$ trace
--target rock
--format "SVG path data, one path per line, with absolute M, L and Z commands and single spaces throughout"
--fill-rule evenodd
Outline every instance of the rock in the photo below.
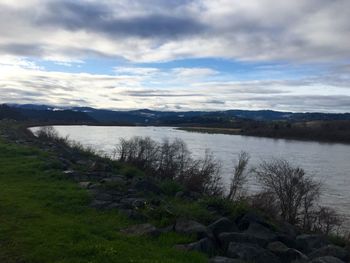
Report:
M 119 209 L 119 212 L 124 215 L 128 218 L 134 220 L 136 220 L 143 221 L 147 219 L 144 215 L 132 209 Z
M 132 195 L 137 194 L 137 191 L 135 189 L 131 188 L 130 187 L 127 191 L 127 194 Z
M 108 201 L 112 202 L 114 199 L 113 195 L 107 194 L 108 193 L 99 192 L 97 193 L 96 193 L 94 197 L 96 201 L 97 200 L 104 201 Z
M 123 209 L 124 207 L 123 205 L 118 202 L 114 202 L 112 203 L 110 203 L 107 207 L 106 205 L 105 209 Z
M 218 256 L 211 258 L 209 261 L 209 263 L 245 263 L 242 260 L 238 259 L 229 258 L 225 257 Z
M 100 182 L 106 184 L 110 183 L 119 184 L 125 184 L 126 182 L 124 178 L 120 176 L 111 176 L 113 177 L 105 178 L 101 179 Z
M 300 236 L 300 231 L 294 226 L 288 223 L 288 222 L 284 222 L 280 224 L 278 228 L 279 228 L 279 233 L 286 235 L 292 238 L 296 238 L 299 234 Z
M 146 204 L 146 200 L 144 199 L 135 199 L 132 203 L 132 205 L 133 207 L 138 209 L 143 208 L 144 208 Z
M 183 199 L 192 200 L 196 200 L 200 198 L 201 196 L 200 194 L 195 192 L 189 191 L 180 191 L 175 194 L 175 197 Z
M 93 162 L 89 168 L 89 170 L 94 171 L 101 171 L 108 172 L 112 171 L 112 169 L 111 165 L 108 164 L 103 162 L 98 161 L 94 161 L 96 162 Z
M 343 263 L 345 262 L 335 257 L 331 256 L 323 256 L 325 257 L 320 257 L 316 258 L 309 262 L 312 263 Z
M 89 189 L 96 189 L 100 188 L 101 185 L 98 183 L 92 183 L 89 185 Z
M 160 232 L 163 233 L 168 233 L 174 231 L 174 225 L 170 225 L 159 229 Z
M 208 238 L 203 238 L 199 240 L 199 241 L 188 244 L 178 245 L 175 246 L 177 249 L 189 251 L 196 251 L 204 253 L 209 255 L 213 255 L 215 251 L 215 246 L 212 240 Z
M 120 203 L 126 208 L 137 208 L 137 209 L 145 207 L 147 200 L 143 198 L 124 198 L 120 200 Z
M 219 235 L 220 234 L 224 232 L 234 232 L 238 231 L 238 229 L 234 222 L 225 217 L 222 217 L 208 226 L 208 230 L 209 228 L 217 238 Z
M 239 222 L 236 222 L 238 226 L 239 229 L 243 231 L 244 230 L 248 229 L 249 225 L 252 223 L 256 223 L 266 227 L 267 228 L 272 228 L 270 224 L 261 216 L 253 212 L 248 212 L 241 217 L 236 220 Z
M 227 252 L 227 256 L 233 258 L 238 258 L 244 261 L 258 263 L 279 263 L 281 262 L 278 257 L 269 251 L 255 244 L 243 243 L 239 243 L 231 242 L 228 247 Z
M 107 178 L 111 175 L 110 174 L 98 172 L 89 172 L 84 175 L 90 180 L 93 181 L 98 181 L 102 178 Z
M 296 241 L 295 237 L 287 235 L 288 234 L 279 233 L 277 234 L 277 238 L 276 240 L 281 242 L 288 246 L 288 247 L 293 248 L 297 248 Z
M 161 194 L 162 192 L 162 190 L 156 184 L 149 180 L 143 180 L 139 181 L 134 184 L 134 188 L 139 191 L 150 192 L 156 194 Z
M 303 252 L 308 254 L 309 253 L 315 250 L 325 246 L 329 244 L 329 242 L 325 237 L 321 235 L 311 234 L 304 234 L 297 236 L 296 241 L 297 247 Z
M 299 251 L 295 249 L 291 248 L 288 248 L 286 245 L 279 241 L 275 241 L 268 244 L 267 249 L 280 258 L 282 262 L 286 262 L 286 263 L 298 261 L 296 262 L 307 262 L 308 258 L 308 257 L 303 254 Z
M 150 200 L 150 204 L 156 206 L 160 206 L 161 202 L 161 199 L 155 198 L 154 198 Z
M 191 220 L 181 219 L 179 219 L 176 221 L 175 228 L 174 228 L 177 233 L 193 235 L 193 234 L 197 235 L 197 238 L 201 238 L 210 236 L 210 235 L 207 228 L 203 225 L 195 221 Z
M 121 232 L 128 235 L 139 236 L 150 236 L 154 237 L 159 236 L 160 233 L 156 227 L 148 223 L 144 224 L 140 224 L 129 227 L 120 231 Z
M 88 189 L 92 183 L 88 181 L 84 182 L 79 182 L 79 185 L 81 188 Z
M 81 166 L 87 167 L 91 165 L 91 161 L 87 160 L 75 160 L 75 163 Z
M 272 252 L 278 252 L 287 250 L 289 248 L 286 245 L 279 241 L 275 241 L 270 243 L 269 243 L 267 247 L 267 249 L 271 251 Z
M 75 171 L 71 170 L 67 170 L 63 171 L 64 174 L 68 176 L 73 176 L 77 173 Z
M 263 239 L 258 238 L 246 233 L 243 233 L 232 232 L 228 233 L 221 233 L 218 238 L 223 249 L 226 250 L 231 242 L 242 243 L 249 243 L 258 245 L 263 247 L 267 245 L 267 241 Z
M 62 168 L 67 169 L 72 165 L 70 161 L 62 157 L 59 157 L 58 159 L 61 164 L 62 164 Z
M 341 247 L 334 245 L 327 245 L 327 246 L 320 248 L 314 251 L 307 256 L 312 259 L 327 256 L 332 256 L 344 261 L 348 261 L 349 257 L 349 254 L 347 250 Z
M 91 204 L 89 205 L 92 207 L 98 209 L 103 209 L 107 207 L 111 204 L 111 201 L 94 200 L 93 200 Z
M 251 222 L 249 225 L 248 229 L 243 233 L 245 233 L 255 237 L 259 239 L 265 240 L 267 244 L 268 243 L 277 240 L 277 236 L 274 232 L 262 225 L 254 222 Z
M 125 195 L 125 193 L 121 191 L 114 189 L 104 189 L 103 192 L 107 194 L 112 195 L 114 197 L 121 197 Z

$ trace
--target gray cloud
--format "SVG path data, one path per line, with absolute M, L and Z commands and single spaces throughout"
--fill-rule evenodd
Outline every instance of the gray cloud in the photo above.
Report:
M 348 13 L 350 2 L 346 0 L 329 1 L 325 0 L 293 1 L 257 0 L 238 1 L 226 0 L 215 1 L 209 0 L 177 1 L 142 0 L 124 1 L 99 1 L 95 0 L 85 1 L 47 1 L 29 0 L 22 4 L 5 2 L 1 5 L 0 12 L 0 52 L 22 55 L 49 57 L 54 53 L 58 56 L 68 58 L 81 58 L 93 55 L 98 56 L 121 57 L 134 61 L 159 61 L 193 57 L 218 57 L 230 59 L 252 60 L 317 61 L 331 61 L 349 59 L 350 49 L 350 20 Z
M 170 38 L 183 37 L 187 35 L 197 34 L 206 28 L 194 18 L 184 15 L 176 15 L 157 13 L 151 13 L 142 15 L 126 17 L 121 17 L 120 14 L 115 14 L 114 8 L 109 5 L 101 3 L 62 1 L 56 2 L 50 2 L 46 7 L 47 10 L 42 17 L 36 18 L 35 22 L 37 26 L 46 26 L 61 27 L 70 31 L 76 31 L 83 30 L 89 32 L 95 32 L 107 35 L 112 38 L 116 38 L 128 36 L 134 36 L 144 38 Z
M 144 90 L 128 90 L 120 92 L 118 93 L 121 95 L 129 96 L 134 97 L 198 97 L 205 96 L 204 94 L 196 93 L 185 93 L 180 91 L 162 90 L 158 90 L 146 89 Z

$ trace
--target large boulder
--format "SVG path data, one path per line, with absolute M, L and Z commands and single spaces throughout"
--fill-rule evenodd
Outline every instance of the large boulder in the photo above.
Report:
M 245 262 L 239 259 L 228 258 L 228 257 L 217 256 L 212 258 L 209 261 L 209 263 L 243 263 Z
M 341 247 L 334 245 L 327 245 L 327 246 L 320 248 L 316 250 L 309 254 L 309 258 L 313 259 L 316 258 L 327 256 L 332 256 L 340 259 L 344 261 L 348 261 L 349 259 L 349 254 L 347 250 Z
M 236 219 L 236 222 L 239 229 L 243 231 L 244 230 L 248 229 L 249 225 L 252 223 L 256 223 L 266 227 L 267 228 L 272 228 L 271 224 L 270 224 L 260 215 L 254 212 L 251 211 L 246 213 L 240 217 Z
M 279 257 L 282 262 L 286 262 L 286 263 L 298 261 L 296 262 L 307 262 L 308 258 L 308 257 L 304 255 L 304 254 L 297 250 L 292 248 L 288 248 L 286 245 L 279 241 L 275 241 L 268 244 L 267 249 Z
M 245 233 L 230 232 L 228 233 L 221 233 L 218 238 L 221 245 L 224 250 L 226 250 L 231 242 L 242 243 L 249 243 L 258 245 L 263 247 L 267 245 L 267 241 L 263 239 L 258 238 L 249 234 Z
M 195 242 L 188 244 L 176 245 L 175 247 L 178 249 L 189 251 L 196 251 L 204 253 L 209 255 L 213 255 L 215 251 L 215 245 L 211 239 L 209 238 L 203 238 Z
M 78 183 L 81 188 L 85 189 L 89 189 L 89 187 L 90 187 L 92 183 L 88 181 L 83 181 L 85 182 L 80 182 Z
M 155 237 L 159 235 L 160 233 L 156 227 L 150 224 L 146 223 L 147 224 L 141 224 L 132 226 L 127 228 L 120 231 L 121 232 L 128 235 L 139 236 L 148 236 Z
M 288 247 L 298 249 L 296 242 L 296 238 L 287 234 L 281 233 L 277 233 L 277 238 L 276 240 L 281 242 L 288 246 Z
M 244 233 L 248 234 L 255 237 L 259 239 L 265 240 L 267 244 L 268 243 L 277 240 L 277 234 L 268 228 L 260 224 L 252 222 Z
M 312 263 L 343 263 L 345 262 L 335 257 L 331 256 L 326 256 L 322 257 L 316 258 L 309 262 Z
M 104 178 L 100 180 L 101 183 L 106 184 L 119 184 L 121 185 L 126 184 L 126 180 L 123 176 L 113 175 L 114 176 Z
M 97 200 L 93 200 L 90 205 L 90 207 L 97 209 L 104 209 L 109 206 L 112 202 L 110 201 Z
M 209 228 L 217 238 L 219 235 L 220 234 L 226 232 L 234 232 L 238 231 L 238 229 L 234 222 L 225 217 L 222 217 L 208 226 L 208 230 Z
M 129 209 L 137 209 L 142 208 L 146 205 L 147 201 L 146 199 L 142 198 L 124 198 L 120 200 L 120 202 L 123 206 L 124 208 Z
M 204 225 L 192 220 L 182 219 L 178 219 L 175 224 L 175 226 L 174 228 L 175 232 L 183 234 L 195 235 L 198 237 L 196 238 L 210 237 L 211 235 L 206 226 L 204 226 Z
M 109 201 L 111 202 L 115 200 L 114 196 L 103 192 L 97 192 L 94 197 L 95 200 L 104 201 Z
M 281 262 L 278 257 L 269 251 L 255 244 L 245 243 L 239 243 L 231 242 L 229 245 L 226 253 L 228 257 L 241 259 L 241 260 L 249 262 L 260 263 L 279 263 Z
M 298 248 L 299 249 L 303 252 L 308 254 L 315 250 L 325 246 L 329 244 L 329 241 L 323 235 L 311 234 L 303 234 L 296 237 L 296 244 Z
M 278 232 L 281 234 L 289 236 L 291 238 L 295 238 L 299 235 L 301 234 L 299 230 L 294 226 L 287 222 L 283 222 L 279 224 L 278 228 Z

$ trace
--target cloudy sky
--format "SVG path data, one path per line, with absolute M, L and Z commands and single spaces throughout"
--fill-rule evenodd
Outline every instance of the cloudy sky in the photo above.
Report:
M 291 1 L 263 0 L 100 0 L 73 1 L 63 0 L 0 0 L 0 103 L 29 103 L 68 106 L 90 106 L 98 108 L 124 109 L 147 108 L 162 110 L 270 109 L 292 111 L 350 112 L 350 0 L 295 0 Z

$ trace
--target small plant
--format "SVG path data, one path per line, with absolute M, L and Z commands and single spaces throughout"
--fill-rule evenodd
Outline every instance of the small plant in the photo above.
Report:
M 247 182 L 247 175 L 246 170 L 249 160 L 249 154 L 245 152 L 241 152 L 238 157 L 238 163 L 235 165 L 232 177 L 231 178 L 231 182 L 229 192 L 226 198 L 230 200 L 235 200 L 240 199 L 243 195 L 244 187 Z
M 185 190 L 183 186 L 177 182 L 172 180 L 165 180 L 161 182 L 160 185 L 161 188 L 164 193 L 165 194 L 169 196 L 175 196 L 175 194 L 181 191 L 183 191 Z

